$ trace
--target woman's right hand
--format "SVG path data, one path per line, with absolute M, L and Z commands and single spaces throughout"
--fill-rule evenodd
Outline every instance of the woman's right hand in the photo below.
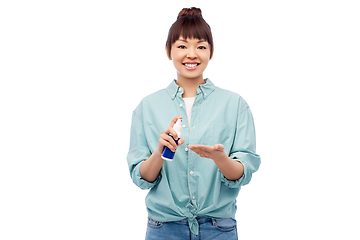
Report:
M 176 140 L 178 137 L 176 132 L 173 128 L 178 119 L 182 119 L 183 118 L 178 116 L 173 118 L 168 129 L 164 130 L 160 136 L 157 149 L 149 158 L 141 163 L 140 167 L 140 171 L 141 177 L 145 180 L 149 182 L 154 182 L 157 178 L 162 167 L 164 161 L 161 157 L 164 147 L 167 146 L 171 151 L 175 151 L 179 145 L 184 144 L 184 139 L 179 139 L 177 145 L 173 139 L 169 134 L 171 134 Z
M 178 146 L 184 143 L 184 139 L 180 138 L 177 145 L 174 139 L 178 139 L 178 136 L 176 132 L 173 128 L 178 119 L 182 119 L 182 117 L 178 116 L 174 118 L 171 121 L 169 128 L 168 128 L 162 132 L 159 138 L 157 151 L 158 149 L 159 153 L 162 153 L 165 146 L 169 148 L 171 151 L 175 152 Z M 169 136 L 170 133 L 173 137 Z

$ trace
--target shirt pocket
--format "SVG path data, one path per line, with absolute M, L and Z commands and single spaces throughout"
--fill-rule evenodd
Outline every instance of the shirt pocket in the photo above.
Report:
M 204 130 L 204 133 L 200 140 L 199 138 L 199 143 L 205 145 L 212 146 L 216 144 L 223 144 L 225 147 L 225 149 L 230 149 L 233 139 L 235 131 L 235 128 L 233 127 L 229 124 L 225 122 L 218 122 L 214 121 L 209 124 Z

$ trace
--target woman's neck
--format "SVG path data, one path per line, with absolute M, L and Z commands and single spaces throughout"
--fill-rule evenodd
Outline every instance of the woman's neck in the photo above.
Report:
M 188 98 L 195 97 L 197 93 L 197 89 L 199 85 L 205 84 L 205 82 L 202 75 L 197 78 L 192 79 L 186 78 L 178 74 L 177 85 L 181 86 L 184 90 L 184 92 L 182 95 L 183 98 Z

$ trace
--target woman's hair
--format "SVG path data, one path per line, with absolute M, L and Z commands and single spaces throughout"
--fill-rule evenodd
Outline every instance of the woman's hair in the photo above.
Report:
M 210 27 L 202 17 L 201 9 L 193 7 L 191 8 L 183 8 L 178 15 L 177 20 L 174 22 L 169 31 L 168 36 L 166 43 L 167 53 L 170 59 L 171 53 L 171 47 L 173 43 L 175 43 L 181 36 L 185 39 L 189 38 L 193 38 L 201 40 L 205 40 L 209 43 L 210 47 L 210 58 L 212 58 L 214 48 L 212 35 Z

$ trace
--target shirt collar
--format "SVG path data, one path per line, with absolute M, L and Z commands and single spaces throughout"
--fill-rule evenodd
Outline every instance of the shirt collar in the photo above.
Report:
M 197 93 L 200 94 L 202 94 L 204 99 L 205 99 L 214 91 L 215 87 L 215 86 L 207 77 L 205 80 L 204 78 L 205 84 L 199 85 L 197 89 Z M 183 94 L 183 90 L 184 91 L 180 86 L 176 84 L 176 80 L 173 80 L 167 88 L 167 90 L 172 100 L 179 94 Z

